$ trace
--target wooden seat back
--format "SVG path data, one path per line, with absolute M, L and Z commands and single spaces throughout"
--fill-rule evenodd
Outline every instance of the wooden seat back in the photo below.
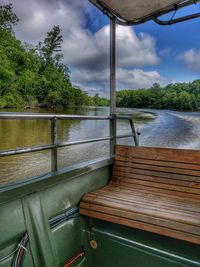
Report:
M 188 197 L 200 199 L 200 152 L 192 150 L 173 149 L 165 148 L 137 147 L 124 146 L 116 145 L 116 157 L 114 162 L 113 175 L 111 182 L 114 185 L 120 185 L 124 187 L 145 190 L 156 191 L 183 196 L 187 195 Z

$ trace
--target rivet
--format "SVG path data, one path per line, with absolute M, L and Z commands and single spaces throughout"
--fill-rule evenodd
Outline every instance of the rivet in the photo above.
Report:
M 94 249 L 97 249 L 97 242 L 95 240 L 91 240 L 90 242 L 90 246 Z

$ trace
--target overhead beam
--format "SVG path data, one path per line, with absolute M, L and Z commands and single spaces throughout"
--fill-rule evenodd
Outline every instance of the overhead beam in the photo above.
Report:
M 200 18 L 200 13 L 197 13 L 193 14 L 185 16 L 170 20 L 166 21 L 161 20 L 157 18 L 154 18 L 154 20 L 157 24 L 165 26 L 174 24 L 186 21 L 193 19 Z
M 150 20 L 156 20 L 157 18 L 170 12 L 176 11 L 180 9 L 184 8 L 193 4 L 196 4 L 200 2 L 200 0 L 185 0 L 178 4 L 173 4 L 167 7 L 166 8 L 166 9 L 155 11 L 154 13 L 148 14 L 146 16 L 139 18 L 135 20 L 127 20 L 124 18 L 119 15 L 121 14 L 116 13 L 116 11 L 111 9 L 110 7 L 105 4 L 103 0 L 88 0 L 97 7 L 102 12 L 107 15 L 110 19 L 115 18 L 117 24 L 125 26 L 135 25 L 144 23 Z M 189 19 L 197 18 L 197 15 L 194 14 L 194 17 L 192 17 Z M 158 24 L 165 25 L 170 25 L 168 24 L 164 24 L 160 23 Z M 172 24 L 177 23 L 177 22 L 173 22 L 175 23 L 170 23 Z M 178 21 L 178 22 L 182 22 L 180 21 L 182 20 Z

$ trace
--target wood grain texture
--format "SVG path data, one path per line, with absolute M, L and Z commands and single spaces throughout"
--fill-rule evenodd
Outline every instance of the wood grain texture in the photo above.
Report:
M 111 222 L 175 238 L 198 244 L 200 244 L 200 152 L 191 150 L 140 147 L 116 146 L 116 156 L 113 169 L 113 176 L 110 183 L 102 189 L 96 190 L 85 195 L 80 204 L 80 213 L 84 215 Z

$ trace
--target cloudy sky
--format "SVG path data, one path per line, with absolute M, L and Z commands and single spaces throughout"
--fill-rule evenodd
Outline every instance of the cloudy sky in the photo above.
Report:
M 92 94 L 99 91 L 102 96 L 107 96 L 109 89 L 109 21 L 106 16 L 102 14 L 86 0 L 0 0 L 0 4 L 12 3 L 15 11 L 21 20 L 15 28 L 16 37 L 23 41 L 35 45 L 40 41 L 44 40 L 46 33 L 55 25 L 60 25 L 64 39 L 63 46 L 64 61 L 70 68 L 72 82 Z M 153 83 L 157 82 L 163 85 L 173 82 L 191 81 L 200 77 L 200 19 L 195 20 L 171 26 L 160 26 L 152 22 L 133 27 L 117 26 L 117 89 L 150 87 Z M 200 4 L 194 6 L 178 12 L 176 16 L 187 14 L 191 12 L 200 12 Z M 165 18 L 171 18 L 172 14 L 168 14 Z

